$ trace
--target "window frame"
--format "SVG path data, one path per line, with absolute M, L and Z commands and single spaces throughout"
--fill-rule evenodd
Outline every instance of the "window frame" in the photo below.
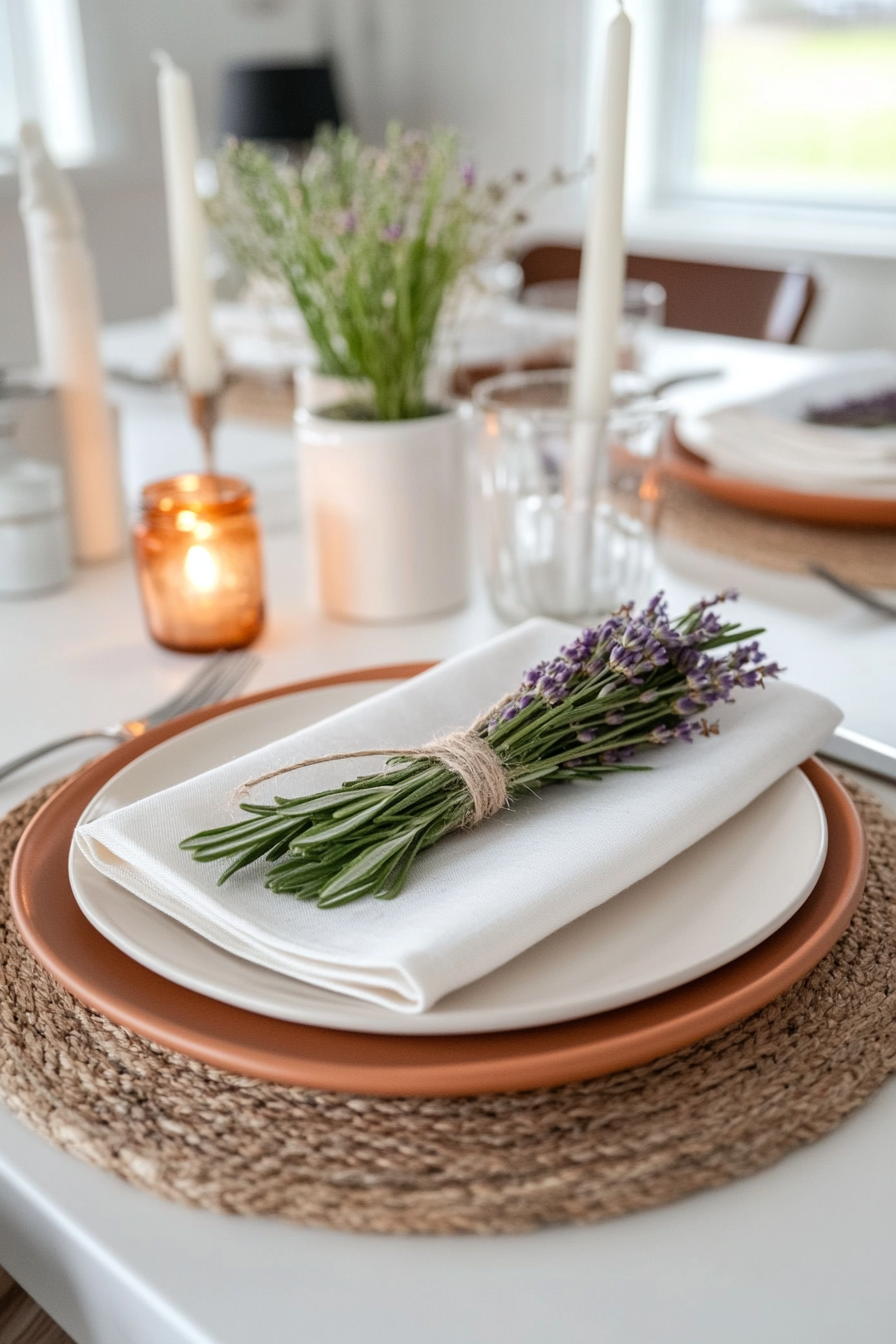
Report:
M 55 119 L 46 106 L 46 88 L 59 82 L 53 79 L 52 60 L 47 58 L 46 33 L 41 33 L 35 6 L 41 0 L 0 0 L 0 31 L 9 39 L 2 66 L 7 78 L 11 80 L 13 119 L 17 123 L 10 139 L 0 141 L 0 171 L 15 168 L 18 148 L 18 125 L 27 120 L 41 121 L 49 149 L 61 166 L 68 168 L 89 167 L 99 158 L 97 134 L 87 74 L 83 24 L 79 0 L 44 0 L 49 4 L 63 7 L 63 15 L 56 14 L 51 31 L 53 37 L 66 28 L 71 41 L 65 54 L 71 106 L 63 110 L 62 117 L 71 126 L 74 121 L 76 133 L 68 148 L 54 132 L 53 123 Z
M 640 203 L 655 210 L 677 212 L 709 212 L 721 220 L 736 213 L 792 220 L 823 217 L 830 225 L 857 223 L 867 228 L 892 227 L 896 206 L 896 192 L 887 198 L 806 192 L 783 194 L 771 191 L 712 190 L 696 181 L 695 160 L 699 110 L 699 81 L 703 27 L 704 0 L 651 0 L 648 17 L 655 27 L 653 74 L 657 87 L 650 156 L 653 166 L 650 188 Z

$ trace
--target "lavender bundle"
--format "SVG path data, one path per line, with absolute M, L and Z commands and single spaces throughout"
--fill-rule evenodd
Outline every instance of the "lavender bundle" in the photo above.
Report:
M 272 804 L 242 803 L 247 819 L 190 836 L 180 844 L 198 862 L 230 861 L 217 883 L 260 859 L 268 860 L 265 887 L 328 908 L 369 896 L 386 900 L 400 894 L 416 856 L 451 832 L 478 823 L 521 795 L 547 784 L 599 779 L 618 771 L 651 768 L 630 763 L 643 750 L 719 732 L 704 714 L 713 704 L 732 700 L 734 689 L 755 687 L 781 670 L 766 659 L 754 637 L 762 633 L 722 621 L 713 608 L 737 594 L 730 591 L 696 604 L 684 615 L 671 621 L 661 592 L 638 614 L 627 604 L 598 627 L 586 629 L 552 659 L 529 669 L 519 688 L 469 729 L 414 749 L 390 753 L 386 769 L 310 796 L 276 798 Z
M 810 406 L 806 411 L 805 420 L 810 423 L 834 427 L 868 429 L 883 428 L 896 424 L 896 387 L 866 396 L 849 398 L 835 404 L 826 406 Z

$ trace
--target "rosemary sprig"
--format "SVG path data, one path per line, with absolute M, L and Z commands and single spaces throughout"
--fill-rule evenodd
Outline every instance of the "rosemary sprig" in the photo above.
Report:
M 720 621 L 714 607 L 737 594 L 727 592 L 697 604 L 677 620 L 670 620 L 663 594 L 656 595 L 638 615 L 627 604 L 597 628 L 586 629 L 554 658 L 527 671 L 516 694 L 478 729 L 504 767 L 509 801 L 550 783 L 600 779 L 613 772 L 651 768 L 631 763 L 637 752 L 719 731 L 704 715 L 714 703 L 731 700 L 736 687 L 754 687 L 781 670 L 766 661 L 755 637 L 763 632 Z M 386 769 L 308 797 L 276 797 L 271 804 L 242 803 L 247 819 L 201 832 L 180 842 L 198 863 L 230 861 L 217 879 L 219 885 L 240 870 L 264 858 L 268 862 L 264 886 L 329 909 L 370 895 L 384 901 L 400 894 L 416 856 L 447 834 L 464 826 L 471 812 L 471 797 L 461 777 L 435 758 L 390 757 Z

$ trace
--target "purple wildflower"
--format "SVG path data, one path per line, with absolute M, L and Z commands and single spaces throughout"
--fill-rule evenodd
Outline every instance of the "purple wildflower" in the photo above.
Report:
M 384 241 L 395 242 L 399 240 L 403 234 L 403 225 L 400 221 L 396 221 L 386 227 L 381 234 Z
M 470 161 L 466 161 L 461 166 L 461 176 L 464 184 L 469 190 L 475 185 L 476 179 L 476 171 L 475 164 Z

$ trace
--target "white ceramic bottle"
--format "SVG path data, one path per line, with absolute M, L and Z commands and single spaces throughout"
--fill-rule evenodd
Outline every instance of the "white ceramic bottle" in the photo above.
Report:
M 84 240 L 81 211 L 70 183 L 49 157 L 38 124 L 25 122 L 21 131 L 21 212 L 27 239 L 34 311 L 43 377 L 59 390 L 65 434 L 75 559 L 86 562 L 110 559 L 122 554 L 127 536 L 114 424 L 106 401 L 99 347 L 99 314 L 93 265 Z

